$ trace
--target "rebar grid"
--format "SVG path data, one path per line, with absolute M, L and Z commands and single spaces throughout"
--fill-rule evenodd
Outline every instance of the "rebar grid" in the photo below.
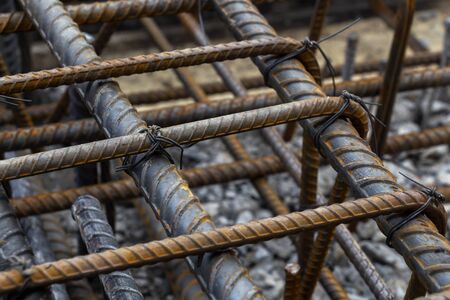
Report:
M 310 299 L 319 278 L 333 299 L 349 299 L 329 269 L 322 267 L 335 225 L 376 216 L 379 226 L 385 234 L 403 216 L 390 214 L 413 210 L 426 201 L 426 195 L 420 192 L 405 192 L 364 140 L 368 130 L 368 115 L 360 105 L 352 101 L 344 114 L 321 135 L 318 146 L 311 137 L 317 133 L 316 120 L 334 114 L 342 107 L 344 99 L 324 96 L 333 89 L 329 83 L 320 88 L 317 62 L 311 53 L 283 62 L 271 70 L 267 84 L 277 91 L 248 96 L 247 89 L 264 86 L 261 76 L 240 81 L 219 61 L 251 57 L 262 73 L 274 57 L 292 52 L 302 46 L 298 41 L 279 37 L 250 1 L 243 0 L 214 0 L 206 5 L 215 9 L 240 41 L 210 46 L 208 39 L 190 14 L 198 5 L 197 1 L 185 0 L 137 1 L 123 0 L 64 6 L 57 0 L 40 3 L 29 0 L 19 0 L 25 11 L 0 14 L 0 34 L 31 30 L 34 26 L 51 48 L 63 68 L 0 77 L 0 95 L 76 83 L 74 87 L 94 118 L 0 132 L 0 151 L 35 149 L 49 145 L 93 142 L 0 161 L 0 177 L 2 181 L 143 153 L 152 146 L 146 135 L 137 133 L 149 124 L 163 126 L 158 133 L 181 144 L 187 144 L 261 128 L 262 135 L 276 155 L 252 158 L 235 136 L 228 136 L 223 140 L 237 162 L 179 171 L 157 154 L 128 171 L 133 178 L 10 200 L 4 231 L 12 230 L 15 218 L 10 207 L 21 217 L 68 209 L 79 195 L 90 194 L 105 203 L 131 199 L 143 195 L 169 237 L 176 236 L 159 241 L 33 266 L 25 270 L 11 269 L 0 273 L 0 293 L 46 285 L 194 255 L 202 255 L 186 259 L 191 270 L 180 268 L 195 285 L 195 295 L 220 299 L 257 299 L 265 297 L 229 249 L 274 238 L 302 233 L 305 238 L 299 243 L 301 274 L 287 289 L 286 299 Z M 277 215 L 290 212 L 263 177 L 286 170 L 301 188 L 301 212 L 219 229 L 213 223 L 189 188 L 239 179 L 251 179 L 260 195 Z M 442 237 L 445 215 L 441 206 L 432 206 L 427 212 L 394 234 L 393 247 L 403 255 L 413 272 L 408 295 L 420 296 L 426 291 L 436 293 L 445 290 L 450 281 L 448 259 L 450 244 Z M 93 45 L 99 54 L 121 21 L 151 16 L 176 15 L 201 46 L 175 51 L 152 19 L 140 20 L 164 52 L 112 60 L 101 60 L 74 22 L 81 24 L 104 23 Z M 175 70 L 184 87 L 135 95 L 128 100 L 114 81 L 101 79 L 202 64 L 212 63 L 223 82 L 198 84 L 186 69 Z M 365 199 L 308 210 L 316 205 L 319 152 L 331 164 L 356 195 Z M 388 138 L 383 153 L 395 153 L 449 143 L 450 126 L 443 126 Z M 450 82 L 449 68 L 420 70 L 399 75 L 400 59 L 389 76 L 399 77 L 398 90 L 405 90 L 444 85 Z M 353 240 L 339 241 L 378 299 L 391 299 L 390 291 Z M 347 88 L 361 96 L 388 94 L 392 105 L 396 87 L 385 89 L 381 75 L 339 83 L 337 93 Z M 61 119 L 61 107 L 74 100 L 64 95 L 61 102 L 20 110 L 30 120 L 47 122 Z M 302 155 L 293 153 L 276 129 L 264 127 L 287 123 L 289 128 L 284 137 L 290 139 L 297 124 L 298 120 L 304 129 Z M 130 104 L 146 104 L 191 96 L 199 103 L 163 108 L 138 114 Z M 317 40 L 329 1 L 319 1 L 311 29 Z M 405 59 L 403 66 L 438 62 L 439 53 L 425 53 Z M 206 95 L 230 91 L 238 98 L 211 103 Z M 355 65 L 356 72 L 374 71 L 379 67 L 379 61 Z M 1 125 L 18 121 L 8 110 L 0 119 Z M 341 224 L 337 230 L 338 240 L 349 234 Z M 112 236 L 111 229 L 103 214 L 102 223 L 109 231 L 98 235 Z M 405 26 L 401 41 L 405 42 L 410 34 Z M 20 229 L 15 229 L 13 236 L 20 237 Z M 182 279 L 176 278 L 175 284 L 185 284 Z M 344 194 L 331 198 L 344 200 Z M 313 231 L 319 232 L 315 239 Z

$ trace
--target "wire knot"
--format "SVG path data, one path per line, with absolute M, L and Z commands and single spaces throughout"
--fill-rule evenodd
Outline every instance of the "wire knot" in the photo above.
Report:
M 344 90 L 340 97 L 345 101 L 341 107 L 337 112 L 326 119 L 317 129 L 313 137 L 313 140 L 316 147 L 320 152 L 320 137 L 326 129 L 334 123 L 338 119 L 342 116 L 350 105 L 350 101 L 354 101 L 360 105 L 368 115 L 369 119 L 370 126 L 373 132 L 374 123 L 378 122 L 384 125 L 378 118 L 370 112 L 368 105 L 378 105 L 373 103 L 364 102 L 362 98 L 349 92 Z M 377 143 L 374 144 L 377 145 Z
M 336 32 L 332 34 L 326 36 L 317 41 L 311 40 L 308 36 L 303 40 L 300 47 L 291 53 L 285 55 L 277 58 L 267 65 L 262 72 L 263 77 L 266 85 L 268 85 L 268 79 L 269 75 L 273 68 L 282 63 L 288 60 L 295 58 L 304 53 L 313 49 L 317 49 L 325 61 L 327 67 L 331 76 L 333 87 L 333 96 L 335 96 L 336 92 L 335 75 L 336 73 L 331 61 L 325 52 L 320 45 L 321 43 L 333 38 L 344 31 L 356 24 L 360 20 L 359 18 L 344 27 Z
M 148 160 L 155 154 L 160 154 L 164 156 L 171 164 L 175 164 L 175 161 L 170 153 L 165 148 L 176 147 L 180 150 L 180 169 L 184 168 L 183 167 L 183 160 L 184 148 L 177 142 L 167 137 L 164 137 L 161 132 L 161 126 L 153 125 L 146 128 L 141 129 L 138 133 L 142 134 L 145 133 L 148 140 L 149 140 L 150 146 L 147 152 L 138 158 L 138 155 L 129 156 L 124 159 L 122 166 L 116 168 L 116 171 L 127 171 L 131 170 L 143 162 Z
M 445 196 L 437 191 L 436 187 L 430 188 L 400 172 L 399 173 L 403 176 L 414 183 L 422 188 L 421 191 L 428 196 L 427 201 L 414 211 L 405 218 L 391 228 L 388 233 L 386 239 L 386 244 L 392 248 L 392 239 L 394 234 L 404 226 L 413 220 L 427 209 L 433 202 L 443 203 L 446 201 Z

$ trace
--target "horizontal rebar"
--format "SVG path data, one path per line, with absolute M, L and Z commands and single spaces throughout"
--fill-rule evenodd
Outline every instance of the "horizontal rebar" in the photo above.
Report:
M 153 54 L 142 55 L 126 58 L 105 60 L 71 66 L 14 75 L 0 77 L 0 94 L 10 94 L 32 90 L 97 80 L 150 72 L 158 71 L 220 61 L 251 57 L 261 55 L 275 54 L 279 55 L 284 54 L 291 53 L 300 47 L 300 42 L 289 38 L 277 38 L 270 39 L 268 38 L 258 40 L 242 41 L 170 51 Z
M 432 69 L 420 70 L 403 74 L 400 84 L 400 90 L 403 91 L 433 87 L 446 86 L 450 81 L 450 67 L 443 69 L 436 69 L 437 74 L 434 76 Z M 184 87 L 176 88 L 155 90 L 148 92 L 141 92 L 128 95 L 131 103 L 139 105 L 191 97 Z M 366 79 L 361 79 L 350 81 L 346 81 L 338 83 L 339 90 L 347 89 L 354 93 L 363 93 L 359 96 L 373 96 L 378 94 L 381 83 L 381 77 L 373 76 Z M 27 108 L 27 110 L 34 120 L 40 120 L 46 118 L 55 104 L 45 104 L 43 105 L 37 105 Z M 207 94 L 223 93 L 228 91 L 222 82 L 209 82 L 201 85 L 201 86 Z M 250 89 L 255 88 L 264 87 L 264 81 L 260 76 L 254 77 L 243 78 L 242 82 L 246 88 Z M 14 117 L 11 111 L 9 109 L 0 115 L 0 124 L 6 124 L 14 121 Z M 326 84 L 325 88 L 328 92 L 332 93 L 332 85 Z M 274 97 L 276 93 L 268 92 L 266 97 Z
M 189 11 L 194 8 L 197 2 L 196 0 L 171 0 L 167 1 L 151 0 L 122 0 L 118 1 L 114 1 L 87 3 L 78 5 L 68 5 L 66 8 L 71 18 L 80 25 L 85 24 L 89 24 L 103 22 L 113 22 L 135 19 L 145 16 L 170 15 L 174 15 L 184 11 Z M 6 13 L 0 14 L 0 33 L 4 34 L 22 31 L 28 31 L 33 29 L 32 21 L 22 12 L 16 12 L 12 13 Z
M 329 226 L 335 226 L 342 223 L 415 209 L 427 201 L 427 195 L 418 191 L 410 191 L 385 194 L 318 208 L 251 222 L 204 232 L 200 232 L 132 246 L 107 251 L 33 266 L 23 272 L 13 269 L 0 273 L 0 293 L 6 293 L 23 287 L 27 288 L 71 280 L 93 275 L 108 273 L 112 271 L 130 268 L 208 252 L 212 252 L 281 237 L 309 230 L 315 230 Z M 27 283 L 24 287 L 25 279 Z
M 30 148 L 33 149 L 56 144 L 81 143 L 95 141 L 105 136 L 94 119 L 81 119 L 83 120 L 70 121 L 45 125 L 28 128 L 21 128 L 14 130 L 0 132 L 0 152 L 10 151 Z M 144 112 L 140 112 L 140 116 L 148 123 L 153 123 L 163 127 L 171 126 L 194 121 L 201 120 L 244 111 L 280 104 L 279 98 L 275 95 L 259 94 L 249 96 L 206 103 L 196 103 L 167 107 Z
M 79 195 L 90 194 L 97 198 L 102 202 L 126 200 L 138 196 L 139 192 L 131 179 L 125 179 L 106 183 L 76 188 L 55 192 L 44 193 L 35 195 L 28 197 L 11 199 L 10 202 L 19 217 L 45 213 L 68 209 Z M 276 155 L 271 155 L 248 160 L 242 160 L 235 162 L 220 164 L 204 167 L 180 170 L 182 176 L 188 183 L 190 187 L 196 187 L 244 179 L 254 179 L 282 172 L 286 170 L 285 166 Z M 450 125 L 429 129 L 416 133 L 409 133 L 401 135 L 395 135 L 388 138 L 387 149 L 387 153 L 394 154 L 404 150 L 414 150 L 437 145 L 450 143 Z M 405 141 L 403 145 L 401 141 Z
M 339 111 L 345 100 L 338 98 L 317 98 L 306 101 L 276 105 L 269 108 L 263 108 L 174 126 L 160 129 L 161 135 L 180 144 L 185 144 L 261 128 L 318 116 L 330 115 Z M 0 161 L 0 181 L 9 180 L 82 165 L 142 153 L 148 150 L 152 144 L 144 133 L 125 136 L 37 153 Z M 360 128 L 360 133 L 363 137 L 367 132 L 367 116 L 365 111 L 357 102 L 352 101 L 343 116 L 352 119 L 356 127 Z

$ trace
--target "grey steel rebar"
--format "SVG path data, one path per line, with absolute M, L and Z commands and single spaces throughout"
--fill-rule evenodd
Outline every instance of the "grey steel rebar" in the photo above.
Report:
M 342 120 L 338 120 L 325 131 L 320 139 L 320 149 L 329 160 L 331 164 L 344 178 L 357 196 L 372 195 L 390 191 L 403 190 L 395 181 L 395 177 L 383 167 L 379 158 L 371 152 L 366 143 L 359 138 L 350 124 Z M 446 240 L 438 234 L 430 220 L 423 216 L 418 218 L 405 226 L 395 234 L 393 242 L 394 248 L 402 254 L 409 266 L 418 276 L 430 292 L 439 292 L 450 284 L 450 265 L 445 263 L 449 260 L 450 246 Z M 237 38 L 242 39 L 247 39 L 276 36 L 276 33 L 253 5 L 245 0 L 213 0 L 214 6 Z M 312 77 L 298 60 L 293 59 L 279 64 L 272 69 L 268 77 L 268 84 L 276 89 L 281 99 L 285 101 L 301 100 L 323 94 L 319 86 L 313 81 Z M 403 218 L 398 216 L 377 218 L 377 223 L 385 234 Z M 266 69 L 268 61 L 273 57 L 257 57 L 252 59 L 262 72 Z M 302 125 L 314 135 L 316 131 L 310 121 L 303 121 Z M 426 250 L 419 252 L 419 247 Z
M 72 215 L 77 223 L 83 240 L 89 253 L 95 253 L 117 249 L 119 246 L 112 229 L 108 222 L 105 214 L 102 209 L 99 201 L 95 198 L 89 195 L 85 195 L 78 198 L 74 203 L 72 207 Z M 109 299 L 114 300 L 118 300 L 127 299 L 131 300 L 138 299 L 144 299 L 142 293 L 140 292 L 134 279 L 129 271 L 116 271 L 109 274 L 100 276 L 105 292 Z
M 345 81 L 350 80 L 354 72 L 355 61 L 358 42 L 359 37 L 357 33 L 353 32 L 349 34 L 347 38 L 347 42 L 345 52 L 345 58 L 342 70 L 342 79 Z
M 386 289 L 387 285 L 383 279 L 376 270 L 375 267 L 355 240 L 350 232 L 345 225 L 340 225 L 336 227 L 336 232 L 335 236 L 337 241 L 346 254 L 346 255 L 362 277 L 364 281 L 377 299 L 395 299 L 392 292 L 390 290 Z
M 41 264 L 47 262 L 55 261 L 56 259 L 54 254 L 50 248 L 48 240 L 41 221 L 39 216 L 32 216 L 21 219 L 21 223 L 27 236 L 27 239 L 31 247 L 35 257 L 35 262 Z M 65 286 L 62 284 L 53 284 L 49 287 L 50 299 L 55 300 L 66 300 L 70 299 Z
M 450 65 L 450 17 L 447 17 L 444 22 L 444 34 L 443 45 L 443 49 L 440 62 L 440 66 L 442 67 L 446 67 Z M 439 88 L 439 93 L 438 97 L 441 99 L 448 99 L 448 87 L 443 87 Z
M 49 246 L 49 243 L 39 216 L 30 216 L 20 220 L 26 240 L 30 246 L 33 253 L 33 261 L 40 264 L 53 261 L 55 260 L 55 256 Z M 43 190 L 43 185 L 42 178 L 35 178 L 31 179 L 21 179 L 10 182 L 13 197 L 25 197 L 34 194 Z M 48 297 L 53 300 L 68 300 L 69 297 L 63 284 L 53 284 L 48 287 Z M 12 153 L 7 153 L 8 157 L 12 155 Z
M 68 241 L 67 233 L 62 223 L 59 215 L 55 214 L 42 214 L 39 216 L 42 221 L 42 227 L 44 230 L 49 243 L 49 246 L 54 254 L 56 260 L 72 257 L 77 254 L 76 249 L 73 248 Z M 74 300 L 85 300 L 87 299 L 92 300 L 96 299 L 93 291 L 86 279 L 76 280 L 70 281 L 65 284 L 67 292 L 69 295 L 69 299 Z
M 158 155 L 130 171 L 146 199 L 165 225 L 165 229 L 170 236 L 185 233 L 214 229 L 214 224 L 197 199 L 192 193 L 174 167 L 168 163 L 164 157 Z M 74 65 L 82 63 L 93 62 L 99 59 L 92 47 L 88 44 L 76 25 L 71 19 L 59 1 L 51 0 L 44 3 L 32 1 L 20 0 L 28 14 L 59 60 L 61 64 Z M 119 136 L 133 134 L 147 126 L 138 116 L 136 112 L 115 82 L 111 81 L 109 83 L 88 88 L 84 87 L 84 98 L 86 105 L 104 130 L 107 137 Z M 264 297 L 260 289 L 255 286 L 247 272 L 241 265 L 238 259 L 227 251 L 216 255 L 206 255 L 197 271 L 207 284 L 210 292 L 218 298 L 240 299 L 244 298 L 255 299 Z M 222 280 L 225 278 L 236 278 L 232 282 Z M 170 193 L 166 192 L 170 187 Z M 180 211 L 186 212 L 180 215 Z M 64 35 L 59 34 L 64 31 Z

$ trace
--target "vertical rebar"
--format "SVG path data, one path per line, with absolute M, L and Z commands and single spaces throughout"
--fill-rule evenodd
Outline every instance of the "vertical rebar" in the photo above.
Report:
M 42 221 L 42 226 L 46 234 L 49 245 L 57 260 L 72 257 L 76 255 L 76 249 L 69 244 L 67 233 L 58 214 L 44 214 L 39 216 Z M 86 279 L 77 280 L 66 282 L 66 289 L 69 295 L 69 299 L 74 300 L 95 300 L 96 298 L 91 287 Z
M 327 267 L 323 267 L 321 271 L 320 282 L 327 293 L 331 300 L 349 300 L 349 298 L 347 294 L 340 283 L 337 281 L 331 270 Z
M 357 33 L 353 32 L 348 35 L 347 40 L 345 52 L 345 58 L 342 71 L 342 77 L 343 81 L 350 80 L 354 72 L 354 68 L 356 56 L 358 41 L 359 37 Z
M 71 209 L 73 217 L 77 223 L 83 240 L 89 253 L 96 253 L 108 250 L 117 249 L 119 245 L 109 224 L 98 200 L 90 195 L 78 197 Z M 132 299 L 145 299 L 140 292 L 134 279 L 131 275 L 129 271 L 116 271 L 105 275 L 99 275 L 102 282 L 105 292 L 109 299 L 113 300 Z
M 394 295 L 387 287 L 387 285 L 379 274 L 370 260 L 352 236 L 349 230 L 343 225 L 336 226 L 336 240 L 344 251 L 349 259 L 355 267 L 377 299 L 382 300 L 391 300 L 395 299 Z
M 318 173 L 320 159 L 320 155 L 308 131 L 304 131 L 303 135 L 302 158 L 301 170 L 300 195 L 299 203 L 300 205 L 300 210 L 308 209 L 316 205 L 317 195 Z M 299 235 L 298 245 L 300 250 L 298 254 L 299 258 L 299 262 L 302 269 L 302 273 L 304 272 L 314 243 L 314 232 L 306 232 Z
M 290 263 L 285 266 L 285 280 L 284 299 L 287 300 L 296 300 L 300 299 L 300 283 L 301 279 L 300 266 L 296 263 Z
M 185 260 L 177 259 L 165 263 L 163 268 L 167 278 L 168 279 L 173 292 L 179 299 L 188 300 L 205 300 L 209 298 L 203 291 L 196 277 L 191 270 Z M 142 198 L 135 198 L 132 202 L 146 229 L 146 236 L 151 239 L 161 240 L 167 237 L 161 225 L 156 222 L 154 214 Z
M 450 65 L 450 17 L 447 17 L 444 22 L 444 32 L 442 56 L 441 55 L 440 66 L 442 67 L 446 67 Z M 438 98 L 442 100 L 448 100 L 448 87 L 443 86 L 445 87 L 440 88 L 440 92 Z
M 45 231 L 43 229 L 43 225 L 41 221 L 39 216 L 32 216 L 21 219 L 21 223 L 27 236 L 29 242 L 35 256 L 35 262 L 41 264 L 47 262 L 55 261 L 55 256 L 49 246 L 49 242 L 46 235 Z M 49 286 L 50 299 L 54 300 L 66 300 L 70 299 L 64 284 L 53 284 Z
M 304 272 L 302 272 L 300 295 L 301 299 L 311 299 L 316 285 L 320 277 L 320 273 L 325 261 L 328 250 L 334 236 L 335 228 L 326 228 L 328 229 L 319 230 L 313 243 L 310 254 L 308 255 Z M 329 204 L 340 203 L 344 201 L 348 192 L 348 186 L 343 181 L 339 174 L 336 178 L 330 197 Z
M 380 95 L 380 101 L 381 105 L 378 109 L 376 116 L 381 121 L 383 125 L 376 123 L 371 139 L 371 148 L 380 155 L 384 152 L 386 140 L 390 125 L 391 117 L 394 105 L 403 63 L 403 59 L 405 54 L 414 13 L 415 7 L 415 0 L 401 0 L 397 11 L 398 17 L 395 31 L 391 46 L 388 62 Z

